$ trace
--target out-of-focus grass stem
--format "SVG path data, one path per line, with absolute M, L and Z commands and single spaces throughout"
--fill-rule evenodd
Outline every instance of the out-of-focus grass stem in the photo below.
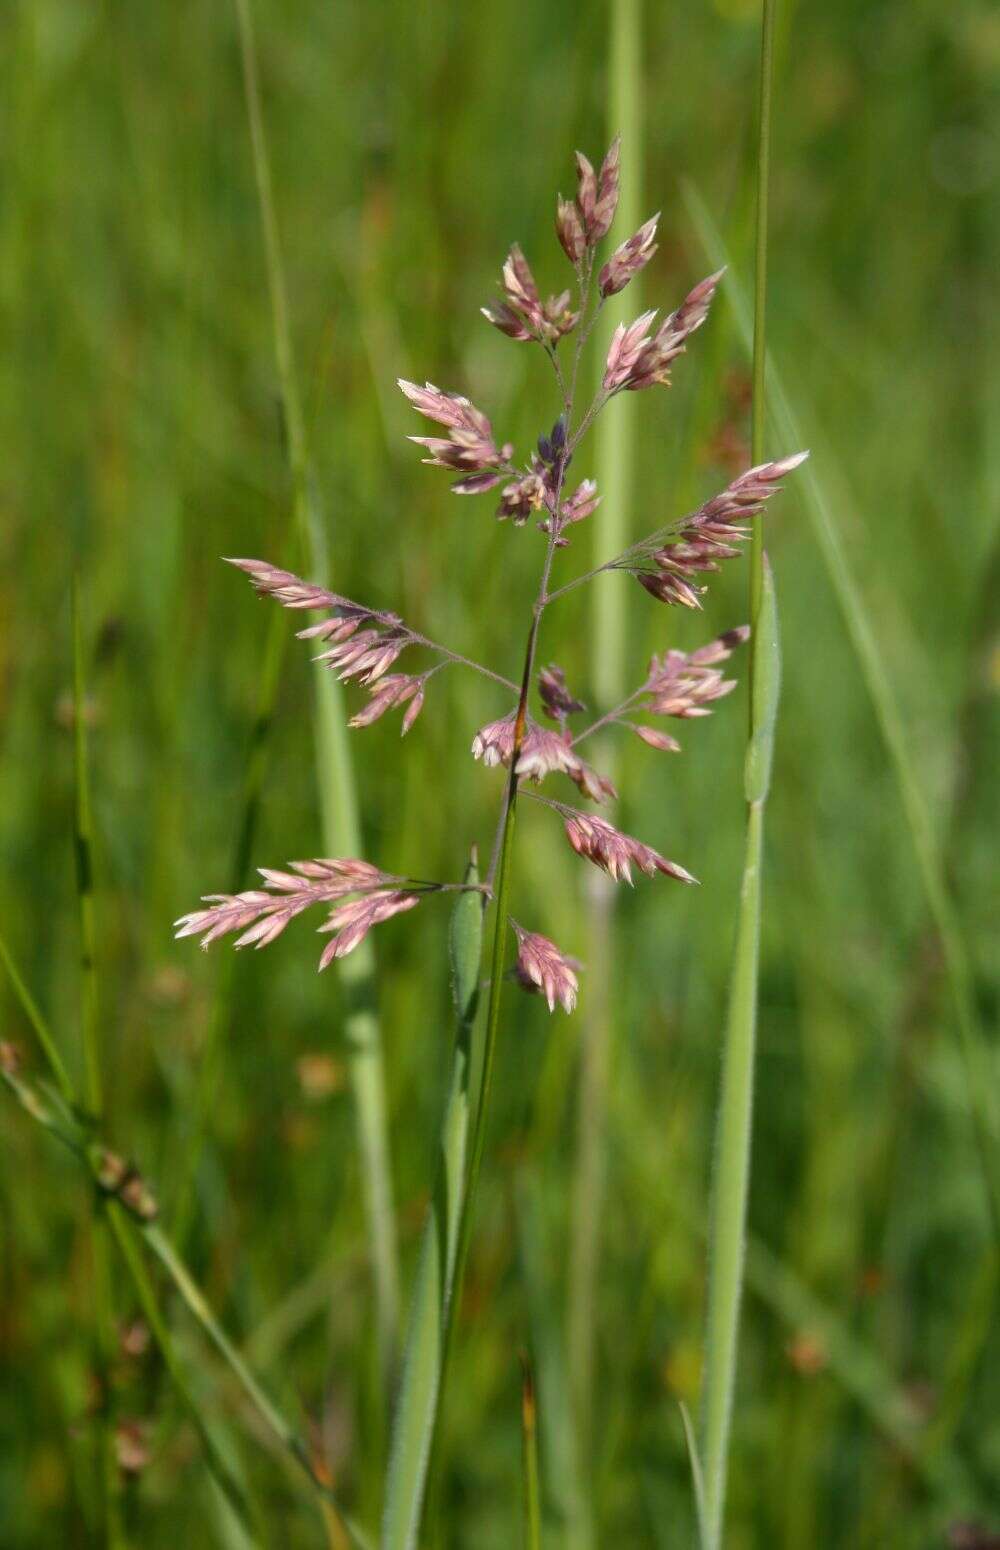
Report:
M 746 774 L 747 820 L 746 846 L 723 1052 L 709 1236 L 708 1305 L 702 1426 L 702 1463 L 704 1483 L 704 1536 L 708 1550 L 717 1550 L 722 1541 L 731 1417 L 738 1361 L 738 1335 L 744 1273 L 746 1221 L 752 1146 L 753 1101 L 761 924 L 764 809 L 768 793 L 780 674 L 777 616 L 773 582 L 765 561 L 761 522 L 754 524 L 749 566 L 749 602 L 751 625 L 751 683 Z M 752 463 L 764 461 L 768 202 L 773 75 L 775 0 L 763 0 L 758 115 L 752 422 Z
M 580 1515 L 574 1526 L 574 1543 L 583 1548 L 593 1541 L 592 1494 L 589 1488 L 594 1381 L 596 1305 L 603 1199 L 608 1071 L 612 1040 L 610 981 L 613 952 L 614 884 L 597 872 L 587 882 L 587 944 L 588 990 L 585 1009 L 577 1108 L 577 1147 L 572 1189 L 572 1217 L 568 1299 L 569 1372 L 577 1439 L 580 1488 L 573 1493 Z M 641 223 L 642 143 L 641 0 L 612 0 L 607 126 L 610 136 L 620 131 L 629 169 L 622 182 L 616 226 L 624 238 Z M 635 417 L 624 393 L 606 404 L 596 427 L 596 477 L 602 500 L 593 517 L 593 553 L 597 564 L 627 548 L 635 458 Z M 619 704 L 625 692 L 626 594 L 616 577 L 603 577 L 593 588 L 590 677 L 599 708 Z M 597 358 L 602 368 L 615 319 L 606 308 Z M 607 743 L 601 751 L 601 767 L 614 774 L 613 750 Z M 629 289 L 630 310 L 642 310 L 635 279 Z
M 91 806 L 87 754 L 87 707 L 79 581 L 74 573 L 72 584 L 73 730 L 74 752 L 74 852 L 80 951 L 80 1020 L 84 1073 L 84 1094 L 90 1122 L 99 1128 L 103 1120 L 103 1086 L 99 1040 L 93 883 Z M 103 1542 L 113 1550 L 124 1543 L 116 1452 L 112 1379 L 115 1334 L 106 1220 L 96 1199 L 90 1206 L 93 1295 L 98 1390 L 97 1413 L 99 1472 L 101 1487 Z M 66 1074 L 56 1056 L 55 1073 L 62 1089 Z M 44 1042 L 50 1060 L 57 1050 L 53 1039 Z
M 522 1421 L 523 1486 L 524 1494 L 524 1550 L 541 1550 L 541 1517 L 537 1430 L 537 1402 L 534 1375 L 530 1360 L 525 1355 L 523 1362 L 521 1417 Z
M 357 1111 L 361 1160 L 376 1299 L 376 1319 L 382 1374 L 387 1390 L 395 1370 L 399 1319 L 399 1284 L 381 1036 L 376 1008 L 374 956 L 367 942 L 339 966 L 348 1004 L 345 1033 Z M 270 294 L 275 350 L 292 482 L 295 527 L 311 578 L 325 582 L 327 569 L 324 536 L 311 498 L 309 458 L 291 340 L 287 292 L 260 95 L 254 32 L 249 0 L 235 0 L 239 29 L 246 100 Z M 317 668 L 315 680 L 317 721 L 316 756 L 324 843 L 327 854 L 353 856 L 362 852 L 354 776 L 339 688 L 331 673 Z

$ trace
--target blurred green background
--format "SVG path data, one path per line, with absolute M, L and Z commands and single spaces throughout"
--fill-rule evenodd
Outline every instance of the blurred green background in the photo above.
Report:
M 290 497 L 235 18 L 227 0 L 6 0 L 0 20 L 0 505 L 0 907 L 4 929 L 73 1064 L 78 1046 L 77 930 L 73 889 L 70 574 L 84 587 L 108 1131 L 170 1203 L 221 956 L 172 941 L 170 921 L 227 882 L 269 614 L 220 555 L 285 556 Z M 767 518 L 784 627 L 785 683 L 769 833 L 750 1265 L 731 1486 L 729 1546 L 945 1546 L 961 1520 L 1000 1529 L 1000 1377 L 994 1260 L 950 1006 L 899 791 L 797 483 Z M 997 1010 L 995 808 L 1000 673 L 997 239 L 1000 222 L 1000 12 L 986 0 L 781 5 L 774 134 L 769 341 L 862 594 L 946 859 L 987 1030 Z M 494 523 L 490 498 L 456 502 L 403 438 L 419 428 L 392 384 L 400 374 L 468 392 L 523 452 L 558 408 L 541 357 L 499 337 L 479 317 L 510 241 L 520 240 L 547 291 L 567 278 L 551 226 L 556 191 L 572 192 L 572 150 L 605 148 L 608 10 L 594 0 L 511 0 L 504 6 L 256 0 L 262 85 L 310 443 L 335 585 L 514 675 L 539 561 L 538 535 Z M 742 689 L 709 721 L 683 727 L 681 758 L 623 750 L 622 823 L 696 872 L 699 891 L 644 884 L 620 901 L 593 1488 L 601 1546 L 690 1546 L 695 1533 L 678 1398 L 696 1406 L 704 1309 L 704 1228 L 720 1042 L 741 850 Z M 370 1294 L 339 984 L 315 973 L 316 937 L 299 926 L 263 955 L 241 955 L 190 1255 L 217 1308 L 315 1439 L 345 1497 L 372 1516 L 381 1468 Z M 538 1362 L 547 1534 L 560 1545 L 566 1520 L 565 1268 L 581 1014 L 550 1018 L 539 1001 L 507 1000 L 491 1136 L 444 1437 L 439 1544 L 489 1549 L 519 1543 L 519 1349 L 531 1345 Z M 83 1184 L 73 1164 L 3 1098 L 0 1539 L 5 1547 L 94 1544 L 88 1456 L 90 1269 Z M 643 304 L 672 307 L 708 268 L 682 186 L 691 185 L 725 235 L 737 277 L 749 282 L 759 10 L 751 0 L 645 7 L 645 209 L 663 208 L 661 250 L 643 278 Z M 402 873 L 457 878 L 471 842 L 488 845 L 501 784 L 468 756 L 472 732 L 505 708 L 486 684 L 453 672 L 434 679 L 422 719 L 401 748 L 395 716 L 352 736 L 368 856 Z M 376 934 L 405 1280 L 423 1219 L 451 1038 L 443 903 Z M 662 392 L 637 395 L 636 536 L 689 508 L 742 467 L 748 434 L 747 362 L 726 295 Z M 197 1448 L 150 1355 L 122 1355 L 115 1379 L 122 1414 L 144 1421 L 150 1461 L 126 1485 L 130 1542 L 154 1547 L 227 1542 Z M 252 861 L 267 865 L 320 852 L 307 650 L 288 651 Z M 582 956 L 584 872 L 541 809 L 523 814 L 513 913 Z M 745 617 L 745 566 L 729 566 L 699 619 L 661 610 L 626 580 L 635 682 L 651 650 L 697 643 Z M 321 1543 L 319 1524 L 286 1469 L 251 1439 L 236 1461 L 260 1489 L 277 1545 Z M 590 615 L 578 595 L 547 617 L 543 651 L 587 694 Z M 176 1332 L 213 1414 L 239 1413 L 240 1399 L 179 1314 Z M 29 1048 L 29 1032 L 4 987 L 0 1034 Z

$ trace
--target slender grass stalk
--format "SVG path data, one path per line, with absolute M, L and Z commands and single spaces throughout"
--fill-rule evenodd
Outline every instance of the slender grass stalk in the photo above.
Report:
M 946 879 L 939 841 L 896 698 L 859 584 L 850 566 L 831 497 L 812 460 L 803 468 L 805 507 L 893 769 L 929 913 L 941 945 L 944 968 L 960 1049 L 966 1069 L 967 1092 L 994 1236 L 1000 1243 L 1000 1116 L 990 1062 L 975 1001 L 972 974 L 961 921 Z M 768 362 L 767 376 L 773 422 L 779 440 L 795 446 L 801 443 L 801 431 L 787 392 L 773 362 Z M 703 201 L 691 186 L 685 188 L 686 202 L 709 260 L 726 264 L 726 247 Z M 731 268 L 727 276 L 729 295 L 743 343 L 749 346 L 752 335 L 751 311 L 745 294 Z
M 426 1478 L 435 1429 L 461 1217 L 465 1197 L 467 1143 L 470 1120 L 478 1105 L 473 1085 L 475 1070 L 472 1036 L 478 1000 L 482 949 L 483 895 L 473 892 L 459 894 L 453 911 L 450 938 L 453 992 L 457 1019 L 453 1061 L 439 1144 L 437 1171 L 411 1299 L 400 1389 L 396 1407 L 382 1531 L 383 1550 L 415 1544 L 418 1532 Z M 468 884 L 478 883 L 478 866 L 473 858 L 464 878 Z
M 750 1171 L 761 913 L 764 810 L 769 784 L 780 675 L 776 604 L 771 573 L 765 562 L 763 589 L 753 638 L 755 659 L 753 729 L 747 753 L 746 786 L 748 817 L 745 854 L 724 1047 L 709 1235 L 709 1275 L 702 1436 L 708 1550 L 718 1550 L 722 1537 L 730 1424 L 737 1365 L 739 1321 L 744 1271 L 746 1213 Z
M 761 920 L 764 807 L 768 796 L 780 683 L 780 657 L 775 586 L 764 556 L 762 523 L 753 526 L 749 586 L 751 637 L 749 732 L 745 780 L 748 811 L 745 856 L 724 1044 L 709 1236 L 709 1278 L 703 1406 L 704 1536 L 708 1550 L 717 1550 L 722 1541 L 731 1417 L 736 1378 L 751 1154 Z M 758 113 L 752 420 L 752 464 L 764 462 L 768 210 L 776 0 L 763 0 Z
M 372 1550 L 367 1537 L 355 1521 L 341 1509 L 332 1492 L 313 1466 L 307 1445 L 264 1390 L 247 1363 L 231 1341 L 167 1235 L 154 1220 L 138 1219 L 133 1225 L 164 1270 L 192 1316 L 229 1367 L 255 1409 L 289 1457 L 303 1470 L 322 1505 L 334 1511 L 356 1550 Z M 68 1148 L 84 1167 L 97 1189 L 105 1189 L 101 1176 L 103 1148 L 90 1123 L 85 1130 L 77 1117 L 78 1107 L 74 1090 L 70 1089 L 68 1107 L 53 1109 L 44 1089 L 39 1090 L 6 1066 L 0 1068 L 0 1077 L 26 1112 Z M 37 1008 L 16 966 L 10 980 L 16 997 L 30 1019 L 29 1006 Z M 206 1425 L 188 1384 L 179 1389 L 182 1400 L 196 1411 L 200 1436 Z M 147 1279 L 134 1277 L 139 1298 L 145 1310 L 152 1292 Z M 131 1214 L 116 1197 L 108 1201 L 108 1213 L 120 1213 L 122 1222 Z M 38 1040 L 46 1059 L 55 1042 L 50 1029 L 47 1038 Z M 0 934 L 1 957 L 6 965 L 13 962 L 9 947 Z M 165 1361 L 171 1377 L 175 1379 L 175 1359 Z M 124 1256 L 131 1273 L 134 1257 L 126 1252 Z M 157 1315 L 157 1324 L 165 1330 L 162 1314 Z
M 85 1099 L 91 1123 L 99 1127 L 103 1120 L 103 1087 L 99 1042 L 93 883 L 91 806 L 87 755 L 85 667 L 78 577 L 74 573 L 71 592 L 74 728 L 74 836 L 76 892 L 80 945 L 80 1022 L 83 1053 Z M 90 1227 L 96 1364 L 99 1395 L 97 1402 L 98 1449 L 103 1541 L 112 1550 L 124 1543 L 116 1451 L 112 1373 L 114 1358 L 114 1316 L 106 1221 L 97 1201 L 90 1204 Z M 54 1068 L 58 1082 L 66 1078 L 60 1061 Z M 46 1054 L 55 1053 L 55 1040 L 46 1043 Z
M 243 1488 L 217 1447 L 207 1426 L 176 1351 L 171 1334 L 157 1302 L 154 1288 L 123 1211 L 115 1206 L 108 1213 L 110 1231 L 131 1277 L 144 1318 L 151 1331 L 171 1381 L 194 1427 L 205 1454 L 206 1463 L 217 1486 L 251 1540 L 257 1543 L 262 1537 L 262 1527 L 258 1516 L 252 1511 Z
M 612 1039 L 611 967 L 614 954 L 615 885 L 603 873 L 595 873 L 586 886 L 588 994 L 584 1012 L 577 1108 L 577 1139 L 573 1179 L 568 1307 L 568 1352 L 581 1488 L 572 1493 L 581 1514 L 574 1526 L 574 1542 L 583 1547 L 593 1542 L 591 1468 L 596 1308 L 605 1169 L 607 1091 Z M 642 209 L 643 123 L 641 50 L 642 0 L 612 0 L 607 125 L 609 137 L 620 131 L 632 169 L 622 183 L 618 217 L 623 231 L 634 232 L 647 212 Z M 608 403 L 596 428 L 596 478 L 603 499 L 593 516 L 593 552 L 595 565 L 627 548 L 633 495 L 636 419 L 625 394 Z M 609 576 L 593 589 L 590 677 L 599 706 L 619 705 L 626 692 L 627 593 Z M 616 761 L 613 741 L 606 738 L 598 751 L 601 764 L 614 779 Z M 603 335 L 596 359 L 603 364 L 616 318 L 610 311 L 602 320 Z M 639 276 L 628 289 L 630 316 L 642 310 Z
M 536 1393 L 533 1370 L 529 1359 L 525 1356 L 523 1360 L 522 1397 L 521 1405 L 524 1508 L 524 1550 L 541 1550 L 541 1515 L 538 1458 Z
M 376 1325 L 384 1386 L 388 1391 L 395 1369 L 399 1319 L 399 1285 L 381 1037 L 376 1007 L 374 954 L 367 942 L 339 966 L 348 1004 L 344 1027 L 357 1112 L 360 1153 L 376 1301 Z M 270 294 L 275 350 L 293 489 L 295 521 L 311 579 L 323 582 L 327 568 L 323 533 L 311 498 L 309 457 L 291 339 L 287 292 L 261 101 L 250 0 L 236 0 L 246 100 Z M 315 678 L 317 723 L 316 756 L 324 840 L 328 855 L 360 855 L 360 828 L 352 762 L 347 743 L 341 691 L 332 674 L 318 667 Z

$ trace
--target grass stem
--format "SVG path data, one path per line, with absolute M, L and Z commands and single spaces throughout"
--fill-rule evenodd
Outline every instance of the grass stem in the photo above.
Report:
M 703 1508 L 699 1515 L 707 1550 L 717 1550 L 722 1543 L 731 1419 L 736 1380 L 752 1141 L 754 1079 L 761 928 L 764 809 L 768 793 L 780 674 L 776 603 L 772 578 L 765 562 L 762 523 L 754 523 L 749 565 L 749 604 L 752 633 L 746 788 L 748 807 L 745 856 L 723 1054 L 709 1237 L 709 1276 L 702 1428 Z M 774 48 L 775 0 L 763 0 L 759 80 L 753 356 L 752 463 L 764 461 L 768 212 Z

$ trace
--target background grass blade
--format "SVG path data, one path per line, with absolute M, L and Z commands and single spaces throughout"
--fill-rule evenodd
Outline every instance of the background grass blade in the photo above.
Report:
M 344 1027 L 357 1110 L 359 1144 L 376 1296 L 376 1323 L 384 1387 L 388 1392 L 395 1370 L 399 1320 L 399 1284 L 381 1036 L 376 1005 L 374 953 L 367 941 L 338 965 L 348 1004 Z M 305 427 L 295 370 L 285 276 L 263 117 L 250 0 L 236 0 L 246 99 L 271 301 L 275 349 L 289 456 L 296 524 L 309 578 L 326 585 L 328 569 L 324 535 L 314 503 Z M 358 856 L 362 850 L 354 775 L 340 688 L 330 671 L 315 669 L 317 773 L 324 845 L 328 855 Z
M 451 916 L 450 947 L 452 983 L 457 1022 L 452 1066 L 438 1149 L 437 1170 L 410 1303 L 400 1388 L 396 1404 L 382 1534 L 383 1550 L 401 1550 L 417 1542 L 439 1402 L 460 1222 L 464 1203 L 469 1125 L 478 1101 L 472 1084 L 475 1069 L 473 1032 L 479 992 L 484 898 L 479 892 L 460 893 Z M 479 880 L 476 860 L 471 861 L 464 880 L 472 885 Z
M 993 1232 L 1000 1242 L 1000 1125 L 997 1114 L 996 1086 L 976 1007 L 971 970 L 960 920 L 948 885 L 935 828 L 896 697 L 885 668 L 885 660 L 862 593 L 849 562 L 835 514 L 834 502 L 813 457 L 799 472 L 809 518 L 894 773 L 929 914 L 940 942 L 947 984 L 966 1073 L 968 1107 L 973 1120 Z M 803 434 L 789 395 L 773 362 L 767 363 L 771 419 L 781 450 L 800 448 Z M 728 263 L 725 244 L 697 190 L 686 184 L 684 199 L 711 262 Z M 750 348 L 754 329 L 749 304 L 736 272 L 730 268 L 725 281 L 743 343 Z
M 587 993 L 580 1011 L 583 1023 L 577 1109 L 568 1292 L 568 1363 L 582 1475 L 579 1490 L 573 1493 L 581 1514 L 573 1532 L 581 1548 L 594 1542 L 592 1475 L 590 1468 L 595 1377 L 596 1317 L 604 1190 L 607 1096 L 615 1016 L 610 990 L 615 943 L 615 884 L 597 870 L 586 881 L 587 937 Z M 633 233 L 649 213 L 643 206 L 642 0 L 611 0 L 606 126 L 608 137 L 621 133 L 624 169 L 615 230 L 624 235 Z M 596 426 L 595 474 L 602 499 L 593 517 L 592 544 L 595 565 L 624 549 L 629 542 L 636 460 L 637 419 L 626 394 L 609 402 Z M 605 710 L 624 698 L 627 648 L 626 591 L 617 576 L 603 576 L 592 589 L 589 675 L 598 706 Z M 613 327 L 622 312 L 621 304 L 607 308 L 593 359 L 602 368 Z M 594 750 L 600 767 L 614 777 L 617 760 L 609 740 Z M 641 310 L 640 278 L 629 286 L 627 304 L 629 317 Z

